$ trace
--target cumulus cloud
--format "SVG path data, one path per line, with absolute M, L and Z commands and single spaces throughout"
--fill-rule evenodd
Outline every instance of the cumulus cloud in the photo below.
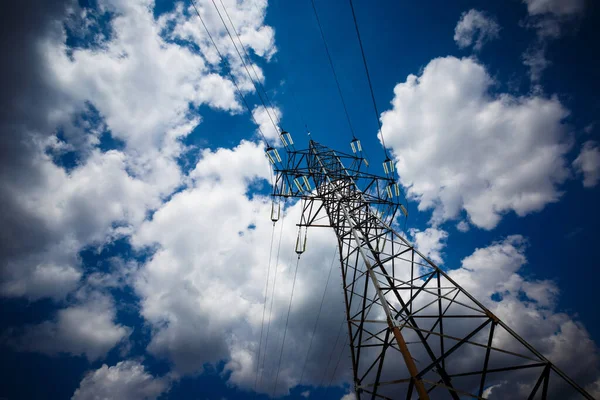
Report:
M 497 22 L 493 19 L 487 16 L 483 12 L 473 9 L 463 13 L 455 28 L 454 40 L 460 48 L 473 47 L 475 51 L 480 51 L 485 43 L 499 37 L 500 28 Z
M 445 241 L 449 234 L 443 230 L 435 228 L 428 228 L 424 231 L 419 231 L 416 229 L 411 229 L 409 232 L 413 239 L 414 244 L 417 249 L 432 261 L 438 265 L 443 263 L 442 255 L 442 251 L 445 246 Z
M 253 118 L 259 126 L 259 132 L 265 136 L 271 146 L 282 146 L 279 136 L 280 130 L 279 132 L 280 127 L 277 126 L 278 122 L 281 118 L 282 114 L 278 108 L 270 107 L 264 108 L 266 107 L 257 106 L 253 111 Z
M 14 7 L 2 11 L 3 25 L 18 28 L 34 23 L 35 28 L 16 35 L 22 43 L 2 39 L 2 50 L 13 55 L 0 74 L 3 88 L 1 134 L 8 139 L 2 143 L 1 196 L 6 212 L 2 214 L 0 295 L 33 299 L 48 297 L 60 299 L 77 288 L 83 272 L 77 253 L 86 245 L 99 245 L 130 232 L 184 181 L 177 159 L 188 150 L 181 140 L 195 130 L 202 120 L 196 111 L 203 105 L 230 113 L 240 113 L 242 108 L 231 82 L 210 49 L 211 44 L 192 10 L 179 2 L 174 10 L 154 18 L 154 1 L 99 1 L 95 8 L 80 7 L 72 2 L 38 2 L 31 0 L 27 15 L 14 14 Z M 270 58 L 276 50 L 273 30 L 263 24 L 267 3 L 224 1 L 244 43 L 256 57 Z M 208 23 L 243 91 L 247 93 L 254 88 L 241 78 L 245 75 L 211 2 L 201 2 L 200 7 L 206 15 Z M 106 136 L 120 145 L 109 151 L 98 148 Z M 75 155 L 76 162 L 67 168 L 59 160 L 66 154 Z M 264 80 L 261 69 L 255 66 L 259 79 Z M 109 16 L 105 27 L 99 22 Z M 90 30 L 100 33 L 88 38 Z M 86 44 L 66 46 L 70 42 Z
M 162 378 L 156 378 L 149 374 L 141 363 L 137 361 L 122 361 L 111 367 L 105 364 L 97 370 L 89 372 L 82 380 L 79 387 L 72 396 L 72 400 L 126 399 L 135 400 L 154 400 L 169 389 L 169 383 L 168 379 Z
M 127 339 L 131 331 L 129 328 L 115 322 L 116 316 L 115 306 L 111 298 L 96 292 L 85 295 L 85 299 L 81 302 L 58 311 L 55 319 L 38 324 L 14 329 L 8 332 L 8 343 L 19 350 L 38 352 L 50 355 L 65 353 L 76 356 L 85 355 L 88 360 L 93 361 L 104 357 L 113 347 Z
M 587 188 L 595 187 L 600 179 L 600 147 L 596 141 L 586 141 L 583 145 L 580 153 L 573 163 L 573 165 L 577 172 L 583 175 L 583 186 Z
M 255 382 L 269 254 L 269 245 L 273 227 L 269 218 L 271 205 L 269 199 L 256 195 L 249 199 L 246 195 L 250 187 L 267 183 L 269 168 L 261 146 L 245 141 L 232 150 L 204 151 L 198 163 L 190 175 L 194 182 L 189 188 L 176 194 L 147 221 L 132 238 L 133 245 L 141 249 L 147 246 L 158 248 L 153 256 L 140 270 L 134 287 L 141 298 L 141 313 L 153 327 L 153 336 L 148 348 L 151 353 L 171 360 L 179 373 L 194 373 L 202 370 L 204 363 L 227 359 L 226 369 L 231 372 L 230 382 L 244 388 L 253 388 Z M 332 251 L 336 244 L 333 233 L 326 230 L 314 230 L 308 234 L 308 249 L 300 261 L 277 391 L 281 395 L 298 383 L 302 364 L 297 362 L 298 354 L 306 354 L 320 299 L 315 293 L 324 291 L 324 279 L 331 265 Z M 273 391 L 275 377 L 297 257 L 294 250 L 297 232 L 294 224 L 299 220 L 300 202 L 286 206 L 285 217 L 276 225 L 267 304 L 273 303 L 272 313 L 267 309 L 261 352 L 259 391 L 269 393 Z M 339 279 L 335 273 L 328 287 L 325 303 L 305 372 L 305 384 L 322 385 L 324 375 L 330 380 L 333 365 L 327 371 L 320 355 L 329 353 L 344 316 Z M 339 368 L 334 379 L 347 375 L 349 370 Z
M 555 283 L 548 280 L 526 279 L 521 271 L 527 260 L 526 256 L 527 240 L 519 235 L 513 235 L 484 248 L 477 249 L 474 253 L 462 260 L 461 268 L 450 272 L 450 276 L 479 300 L 504 322 L 571 377 L 583 386 L 592 385 L 600 374 L 599 355 L 598 348 L 583 325 L 567 314 L 556 310 L 556 303 L 559 291 Z M 499 379 L 489 384 L 493 387 L 490 398 L 505 398 L 509 394 L 514 394 L 515 388 Z
M 494 82 L 482 65 L 469 58 L 446 57 L 432 60 L 425 68 L 420 76 L 410 75 L 405 82 L 397 84 L 394 90 L 393 108 L 381 116 L 387 144 L 392 148 L 401 182 L 407 189 L 408 196 L 419 203 L 419 210 L 433 209 L 432 222 L 436 223 L 457 218 L 464 208 L 472 225 L 487 229 L 495 227 L 506 213 L 513 211 L 521 216 L 543 209 L 546 204 L 557 201 L 561 194 L 557 186 L 569 176 L 564 156 L 568 150 L 567 128 L 562 121 L 569 113 L 555 97 L 529 96 L 516 97 L 506 94 L 491 94 L 490 90 Z

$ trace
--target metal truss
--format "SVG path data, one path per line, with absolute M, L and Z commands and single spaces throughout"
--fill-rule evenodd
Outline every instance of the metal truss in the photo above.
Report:
M 453 280 L 451 276 L 425 257 L 392 227 L 397 224 L 398 208 L 406 215 L 406 208 L 401 202 L 392 176 L 383 177 L 363 172 L 364 158 L 334 151 L 311 140 L 307 150 L 297 151 L 288 145 L 286 162 L 274 162 L 277 175 L 273 193 L 276 197 L 296 197 L 302 199 L 303 213 L 299 228 L 299 244 L 303 252 L 302 231 L 310 227 L 332 227 L 337 235 L 345 297 L 345 302 L 355 390 L 358 398 L 383 399 L 472 399 L 496 398 L 501 399 L 593 399 L 590 395 Z

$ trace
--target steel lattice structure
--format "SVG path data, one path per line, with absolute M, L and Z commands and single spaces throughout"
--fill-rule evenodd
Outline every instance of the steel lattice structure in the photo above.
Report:
M 563 399 L 580 398 L 593 399 L 590 395 L 504 323 L 442 270 L 417 250 L 395 229 L 398 215 L 406 217 L 406 209 L 400 200 L 400 191 L 394 180 L 393 162 L 386 160 L 383 167 L 388 176 L 379 176 L 363 171 L 366 161 L 361 157 L 360 144 L 355 139 L 351 145 L 357 156 L 334 151 L 311 140 L 307 150 L 295 150 L 290 134 L 282 131 L 281 139 L 286 147 L 285 160 L 272 148 L 267 148 L 267 155 L 274 165 L 276 173 L 273 197 L 299 197 L 303 203 L 303 214 L 299 227 L 297 251 L 304 252 L 307 227 L 332 227 L 337 235 L 345 297 L 345 302 L 355 390 L 358 398 L 385 399 L 484 398 Z

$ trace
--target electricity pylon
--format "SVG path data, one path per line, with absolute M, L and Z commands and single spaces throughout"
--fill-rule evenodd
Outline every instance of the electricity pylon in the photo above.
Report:
M 442 270 L 411 245 L 393 226 L 398 226 L 398 218 L 407 218 L 407 211 L 401 200 L 401 192 L 396 182 L 393 162 L 387 158 L 384 163 L 385 177 L 363 171 L 368 165 L 362 154 L 360 143 L 356 138 L 351 143 L 354 155 L 334 151 L 312 140 L 307 150 L 295 150 L 290 133 L 283 131 L 280 136 L 286 150 L 283 160 L 276 149 L 269 147 L 266 151 L 276 173 L 273 195 L 275 204 L 280 197 L 301 199 L 303 211 L 299 226 L 296 252 L 302 253 L 306 246 L 306 231 L 308 227 L 332 227 L 338 239 L 355 392 L 358 398 L 409 399 L 477 398 L 518 399 L 563 399 L 580 398 L 593 399 L 588 393 L 523 339 Z

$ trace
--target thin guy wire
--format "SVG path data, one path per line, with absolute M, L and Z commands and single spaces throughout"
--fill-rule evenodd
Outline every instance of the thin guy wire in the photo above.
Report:
M 320 383 L 320 386 L 323 386 L 324 381 L 326 372 L 329 367 L 330 364 L 333 357 L 334 351 L 337 345 L 342 329 L 342 328 L 347 321 L 345 315 L 344 318 L 341 322 L 340 326 L 338 330 L 336 338 L 330 354 L 329 359 Z
M 370 90 L 372 100 L 379 129 L 379 132 L 381 136 L 383 149 L 387 158 L 388 155 L 383 134 L 381 120 L 380 122 L 379 113 L 377 107 L 372 84 L 368 68 L 365 54 L 359 30 L 352 0 L 349 0 L 353 18 L 354 23 L 357 35 L 363 61 Z
M 243 94 L 235 80 L 231 71 L 231 67 L 229 67 L 228 74 L 238 93 L 242 99 L 244 104 L 249 112 L 252 119 L 257 126 L 259 132 L 264 142 L 269 147 L 269 143 L 256 120 Z M 216 44 L 197 8 L 195 0 L 191 0 L 191 3 L 214 47 L 218 54 L 220 59 L 224 62 L 228 64 L 226 59 L 223 57 Z
M 325 392 L 325 397 L 324 395 L 325 398 L 331 386 L 336 373 L 337 369 L 338 368 L 343 354 L 347 344 L 349 337 L 350 336 L 347 336 L 341 350 L 339 355 L 338 360 L 331 376 L 331 378 Z
M 243 50 L 247 60 L 253 72 L 257 82 L 263 93 L 270 107 L 273 109 L 275 108 L 272 103 L 265 89 L 263 84 L 261 83 L 256 70 L 248 52 L 242 42 L 239 34 L 222 0 L 219 0 L 222 7 L 229 22 L 233 29 L 234 33 L 235 33 L 239 43 Z M 281 125 L 281 121 L 275 112 L 274 116 L 279 126 Z M 259 95 L 260 97 L 260 92 L 257 92 Z
M 262 383 L 262 370 L 263 372 L 266 360 L 266 351 L 268 348 L 268 341 L 270 330 L 270 325 L 274 300 L 276 284 L 277 273 L 278 269 L 281 245 L 283 226 L 283 222 L 285 218 L 285 214 L 283 214 L 282 223 L 279 241 L 274 274 L 274 280 L 272 289 L 271 300 L 269 310 L 269 315 L 265 343 L 265 352 L 263 355 L 263 359 L 259 383 L 259 387 Z M 293 252 L 288 263 L 289 265 L 294 254 Z
M 335 256 L 337 253 L 337 244 L 336 244 L 333 255 L 331 264 L 322 297 L 317 316 L 310 341 L 305 360 L 302 370 L 300 379 L 298 384 L 301 384 L 309 356 L 313 341 L 315 335 L 319 320 L 322 309 L 326 295 L 328 284 L 329 283 L 334 264 L 335 260 Z
M 278 128 L 270 114 L 268 109 L 264 101 L 260 95 L 260 92 L 257 85 L 251 75 L 245 61 L 240 52 L 235 42 L 225 21 L 214 0 L 211 0 L 228 35 L 243 65 L 245 70 L 253 85 L 264 108 L 270 120 L 274 127 L 276 132 L 278 132 Z
M 314 0 L 311 0 L 312 7 L 316 18 L 321 36 L 326 52 L 329 62 L 331 69 L 332 70 L 339 94 L 344 110 L 353 138 L 357 138 L 356 137 L 350 118 L 344 98 L 342 93 L 340 84 L 336 73 L 326 40 L 324 34 L 320 20 L 317 11 Z
M 272 260 L 273 246 L 275 230 L 275 222 L 273 222 L 272 232 L 270 246 L 268 268 L 267 275 L 265 287 L 264 302 L 262 318 L 258 354 L 257 358 L 256 373 L 254 388 L 255 393 L 256 390 L 258 379 L 260 360 L 262 341 L 264 325 L 265 314 L 267 301 L 268 289 L 269 280 L 271 263 Z
M 276 377 L 272 395 L 274 396 L 277 388 L 278 378 L 281 366 L 282 358 L 285 345 L 285 342 L 289 320 L 295 286 L 300 258 L 299 254 L 296 265 L 293 282 L 288 309 L 285 326 L 284 333 L 280 354 Z

